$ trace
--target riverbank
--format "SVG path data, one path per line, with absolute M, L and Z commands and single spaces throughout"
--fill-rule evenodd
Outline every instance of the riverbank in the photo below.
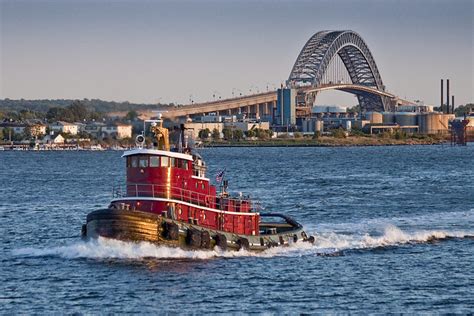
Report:
M 389 146 L 424 145 L 437 145 L 447 143 L 447 139 L 443 138 L 426 136 L 427 137 L 413 137 L 402 139 L 380 137 L 378 136 L 350 136 L 343 138 L 339 138 L 328 136 L 322 136 L 315 139 L 311 138 L 275 138 L 267 140 L 251 140 L 229 141 L 219 140 L 221 141 L 210 141 L 202 143 L 204 147 L 338 147 L 361 146 Z

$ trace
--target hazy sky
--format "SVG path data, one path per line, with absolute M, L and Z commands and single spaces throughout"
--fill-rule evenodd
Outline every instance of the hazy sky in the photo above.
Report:
M 439 78 L 451 78 L 451 91 L 456 97 L 457 105 L 474 101 L 474 0 L 428 1 L 409 0 L 405 1 L 200 1 L 10 1 L 0 0 L 1 19 L 0 28 L 0 98 L 98 98 L 108 100 L 139 102 L 171 102 L 188 103 L 190 97 L 197 102 L 211 100 L 213 94 L 229 97 L 233 92 L 263 91 L 286 80 L 300 50 L 311 35 L 321 30 L 352 29 L 362 36 L 371 50 L 388 91 L 410 99 L 421 99 L 430 104 L 439 104 Z M 353 103 L 354 97 L 341 91 L 321 94 L 320 103 Z

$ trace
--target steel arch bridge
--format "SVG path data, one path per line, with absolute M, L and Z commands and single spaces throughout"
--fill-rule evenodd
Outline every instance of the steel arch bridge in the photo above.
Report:
M 323 77 L 328 70 L 331 60 L 337 56 L 340 57 L 349 75 L 353 85 L 358 85 L 384 92 L 385 90 L 381 77 L 373 57 L 368 47 L 360 35 L 353 31 L 347 30 L 343 31 L 321 31 L 313 35 L 304 46 L 299 55 L 291 71 L 288 81 L 288 85 L 295 88 L 310 85 L 315 88 L 319 88 L 322 84 Z M 382 94 L 376 94 L 366 91 L 357 91 L 356 95 L 362 109 L 368 111 L 381 111 L 388 110 L 389 104 L 389 100 Z M 355 93 L 347 89 L 346 92 Z M 317 93 L 317 89 L 312 92 Z

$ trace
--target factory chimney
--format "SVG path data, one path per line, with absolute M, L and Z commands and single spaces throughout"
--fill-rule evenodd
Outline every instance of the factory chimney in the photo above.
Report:
M 446 95 L 447 93 L 446 98 L 446 113 L 449 114 L 450 110 L 450 102 L 449 98 L 450 100 L 449 92 L 450 94 L 449 87 L 449 79 L 446 79 L 446 86 L 447 88 Z
M 440 110 L 443 111 L 444 94 L 444 81 L 445 80 L 441 79 L 441 97 L 440 106 Z
M 455 110 L 455 98 L 453 94 L 452 99 L 452 109 L 451 114 L 454 114 L 455 113 L 454 108 Z

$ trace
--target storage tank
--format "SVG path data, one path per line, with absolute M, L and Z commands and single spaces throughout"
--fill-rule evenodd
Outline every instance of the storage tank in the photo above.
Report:
M 419 127 L 420 133 L 425 134 L 436 134 L 440 133 L 447 132 L 449 128 L 449 121 L 454 119 L 454 114 L 445 114 L 438 112 L 430 112 L 428 113 L 421 113 L 419 116 Z
M 384 124 L 388 124 L 395 123 L 395 113 L 393 112 L 383 112 L 382 114 L 383 118 L 383 122 Z
M 383 118 L 382 113 L 378 112 L 367 112 L 365 115 L 367 120 L 368 120 L 373 124 L 379 124 L 383 123 Z
M 302 120 L 301 124 L 302 126 L 302 131 L 305 132 L 314 132 L 314 120 Z
M 344 126 L 346 131 L 350 131 L 351 129 L 352 124 L 350 123 L 353 123 L 349 120 L 346 120 L 345 122 L 345 126 Z
M 395 122 L 401 126 L 416 126 L 417 124 L 417 113 L 411 112 L 399 112 L 395 113 Z
M 322 133 L 324 128 L 324 122 L 321 120 L 317 120 L 315 121 L 314 130 L 317 131 L 318 131 Z

